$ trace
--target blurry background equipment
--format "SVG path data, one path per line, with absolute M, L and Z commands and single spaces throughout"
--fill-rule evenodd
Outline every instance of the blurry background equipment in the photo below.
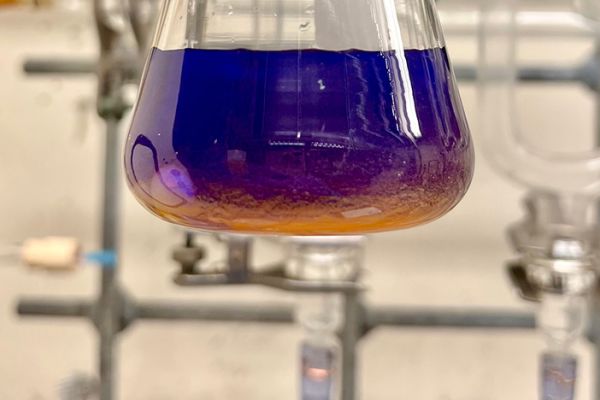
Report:
M 598 218 L 598 196 L 600 192 L 600 151 L 588 151 L 568 154 L 547 150 L 535 143 L 520 124 L 516 95 L 517 80 L 521 77 L 518 58 L 519 40 L 518 10 L 522 3 L 516 0 L 487 2 L 482 5 L 482 57 L 480 83 L 483 116 L 482 121 L 483 143 L 488 157 L 497 168 L 511 179 L 526 186 L 530 191 L 526 199 L 527 215 L 524 221 L 513 226 L 509 232 L 514 249 L 521 257 L 509 267 L 509 273 L 525 299 L 540 302 L 537 323 L 546 338 L 547 348 L 541 358 L 541 395 L 543 399 L 559 398 L 574 399 L 577 370 L 577 359 L 571 352 L 572 345 L 586 330 L 586 300 L 597 291 L 597 279 L 599 243 Z M 571 75 L 595 90 L 598 104 L 600 97 L 598 52 L 596 48 L 593 58 L 579 69 L 554 73 L 555 77 Z M 597 323 L 593 322 L 590 335 L 594 341 L 597 337 Z M 600 133 L 600 116 L 596 115 L 597 129 Z

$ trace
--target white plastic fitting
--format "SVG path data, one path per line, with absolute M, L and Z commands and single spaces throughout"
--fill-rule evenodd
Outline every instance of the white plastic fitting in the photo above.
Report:
M 74 270 L 77 266 L 79 262 L 81 254 L 81 246 L 77 239 L 69 237 L 60 237 L 53 236 L 42 238 L 31 238 L 24 241 L 21 250 L 21 260 L 27 265 L 33 268 L 43 269 L 51 271 L 67 271 Z

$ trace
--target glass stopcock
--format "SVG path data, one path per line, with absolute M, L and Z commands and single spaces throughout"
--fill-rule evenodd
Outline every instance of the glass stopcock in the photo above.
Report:
M 400 229 L 429 222 L 448 212 L 462 198 L 471 181 L 473 170 L 473 150 L 466 120 L 432 0 L 270 0 L 204 1 L 166 0 L 153 47 L 147 63 L 126 146 L 125 164 L 128 183 L 136 198 L 153 213 L 170 222 L 204 230 L 256 233 L 307 235 L 351 234 Z

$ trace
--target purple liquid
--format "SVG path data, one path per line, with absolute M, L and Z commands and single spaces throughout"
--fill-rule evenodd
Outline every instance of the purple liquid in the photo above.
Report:
M 472 176 L 473 156 L 467 124 L 444 49 L 408 50 L 401 54 L 390 52 L 300 50 L 276 51 L 226 50 L 163 50 L 153 49 L 126 147 L 126 165 L 128 181 L 138 199 L 156 214 L 172 222 L 205 229 L 303 234 L 357 233 L 400 228 L 426 222 L 445 213 L 457 203 L 467 189 Z

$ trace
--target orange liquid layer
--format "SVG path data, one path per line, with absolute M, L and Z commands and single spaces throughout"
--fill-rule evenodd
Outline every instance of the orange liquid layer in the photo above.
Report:
M 316 201 L 306 202 L 290 201 L 282 196 L 268 199 L 257 199 L 239 190 L 216 188 L 212 191 L 222 195 L 213 197 L 201 196 L 178 203 L 176 198 L 160 184 L 155 185 L 151 182 L 131 189 L 142 204 L 155 215 L 165 220 L 176 224 L 204 230 L 231 232 L 298 235 L 318 235 L 359 234 L 400 229 L 422 224 L 432 221 L 448 212 L 461 198 L 470 177 L 457 176 L 442 183 L 430 184 L 425 187 L 400 186 L 378 194 L 366 194 L 340 198 L 331 196 L 323 196 Z

